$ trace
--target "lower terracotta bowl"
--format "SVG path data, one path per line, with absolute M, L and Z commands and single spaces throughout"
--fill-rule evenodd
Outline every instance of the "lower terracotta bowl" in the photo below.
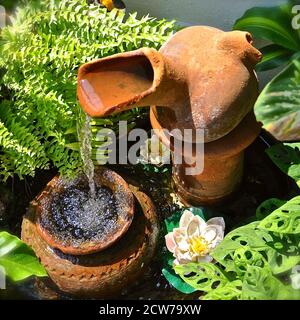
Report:
M 133 221 L 134 213 L 134 197 L 127 184 L 123 178 L 113 171 L 105 168 L 100 167 L 95 170 L 95 175 L 96 197 L 92 201 L 90 197 L 90 191 L 87 180 L 84 175 L 72 181 L 66 181 L 59 177 L 55 177 L 47 186 L 45 190 L 33 201 L 32 206 L 36 212 L 35 221 L 36 229 L 40 237 L 44 240 L 53 248 L 58 249 L 64 254 L 81 255 L 89 254 L 101 251 L 112 245 L 122 237 L 127 231 Z
M 27 214 L 23 219 L 22 228 L 22 240 L 32 247 L 44 266 L 55 286 L 62 291 L 80 297 L 107 298 L 115 296 L 139 279 L 146 269 L 154 256 L 157 244 L 159 231 L 158 226 L 158 222 L 155 208 L 149 197 L 133 186 L 129 186 L 135 198 L 136 212 L 131 225 L 125 235 L 110 247 L 100 252 L 86 255 L 67 255 L 56 249 L 53 249 L 38 230 L 36 219 L 38 215 L 36 205 L 31 205 Z

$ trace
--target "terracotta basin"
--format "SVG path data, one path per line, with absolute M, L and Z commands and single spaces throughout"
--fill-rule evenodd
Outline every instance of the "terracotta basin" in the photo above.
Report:
M 53 248 L 55 248 L 66 254 L 79 255 L 84 255 L 101 251 L 111 246 L 125 234 L 133 221 L 134 213 L 134 198 L 127 184 L 123 178 L 113 171 L 105 168 L 97 168 L 95 171 L 95 181 L 96 187 L 106 188 L 106 192 L 110 191 L 110 195 L 114 202 L 115 213 L 112 219 L 113 224 L 110 228 L 106 227 L 105 223 L 111 223 L 108 218 L 103 220 L 103 227 L 100 223 L 101 216 L 104 212 L 97 212 L 90 218 L 95 230 L 89 231 L 90 225 L 85 222 L 86 216 L 81 217 L 77 215 L 76 207 L 77 201 L 75 204 L 75 209 L 70 216 L 66 216 L 64 208 L 70 204 L 67 202 L 62 205 L 62 211 L 58 211 L 53 205 L 61 197 L 72 188 L 87 187 L 87 182 L 84 176 L 80 177 L 73 181 L 69 182 L 57 177 L 50 181 L 45 189 L 32 203 L 36 213 L 36 229 L 40 236 Z M 78 226 L 74 223 L 78 221 L 84 224 Z M 82 205 L 79 199 L 77 205 Z M 72 227 L 65 224 L 74 224 Z M 83 193 L 78 193 L 81 198 Z
M 149 197 L 133 186 L 129 186 L 136 200 L 136 212 L 131 225 L 125 235 L 118 241 L 108 248 L 98 253 L 83 255 L 67 255 L 56 249 L 53 249 L 38 230 L 37 221 L 38 214 L 35 202 L 31 205 L 27 214 L 23 219 L 22 228 L 22 240 L 32 247 L 46 269 L 55 287 L 66 293 L 81 297 L 108 298 L 120 293 L 122 289 L 126 289 L 131 284 L 138 280 L 150 263 L 155 253 L 159 234 L 158 223 L 155 207 Z

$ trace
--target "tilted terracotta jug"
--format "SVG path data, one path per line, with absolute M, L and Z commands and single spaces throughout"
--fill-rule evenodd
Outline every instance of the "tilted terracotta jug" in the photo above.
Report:
M 258 83 L 254 68 L 261 59 L 261 53 L 252 46 L 252 38 L 249 33 L 240 31 L 224 32 L 215 28 L 202 26 L 186 28 L 172 36 L 159 51 L 147 48 L 115 55 L 87 63 L 80 68 L 78 76 L 78 99 L 84 111 L 93 117 L 103 117 L 136 107 L 151 106 L 150 116 L 152 125 L 162 142 L 173 150 L 175 137 L 168 135 L 162 130 L 185 129 L 202 129 L 204 137 L 204 169 L 202 173 L 188 176 L 185 171 L 190 162 L 173 166 L 173 176 L 178 193 L 188 204 L 199 204 L 214 203 L 223 199 L 232 193 L 241 182 L 243 170 L 243 150 L 252 143 L 259 133 L 260 126 L 256 121 L 252 110 L 258 94 Z M 192 151 L 196 145 L 196 135 L 186 142 L 192 144 Z M 193 150 L 189 156 L 194 158 L 195 154 Z

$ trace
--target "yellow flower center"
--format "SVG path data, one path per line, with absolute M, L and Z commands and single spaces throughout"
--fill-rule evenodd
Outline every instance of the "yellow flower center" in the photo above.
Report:
M 189 240 L 190 244 L 190 251 L 191 251 L 196 254 L 200 256 L 203 256 L 207 254 L 208 252 L 208 242 L 202 237 L 194 237 Z

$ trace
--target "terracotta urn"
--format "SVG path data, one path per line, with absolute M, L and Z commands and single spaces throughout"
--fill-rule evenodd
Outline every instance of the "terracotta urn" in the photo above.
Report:
M 159 51 L 147 48 L 115 55 L 87 63 L 80 68 L 78 76 L 78 98 L 83 110 L 93 117 L 103 117 L 136 107 L 151 106 L 151 123 L 161 140 L 173 150 L 174 140 L 181 139 L 190 144 L 193 151 L 196 147 L 198 130 L 202 130 L 204 147 L 204 169 L 202 173 L 191 175 L 186 174 L 187 161 L 173 167 L 173 176 L 178 193 L 187 202 L 191 204 L 215 203 L 229 196 L 238 186 L 242 179 L 243 167 L 243 151 L 255 140 L 261 128 L 254 118 L 252 110 L 258 94 L 258 83 L 254 68 L 261 59 L 261 54 L 252 44 L 252 38 L 249 33 L 240 31 L 224 32 L 215 28 L 204 26 L 196 26 L 183 29 L 171 37 Z M 176 136 L 173 129 L 178 129 L 183 133 L 186 128 L 195 132 L 189 138 Z M 192 152 L 184 155 L 187 160 L 198 155 Z M 166 128 L 170 134 L 164 134 Z
M 97 224 L 96 228 L 98 233 L 94 234 L 93 224 L 88 226 L 84 223 L 81 227 L 85 231 L 90 231 L 83 238 L 74 233 L 74 225 L 77 218 L 74 213 L 73 221 L 65 221 L 67 233 L 62 232 L 60 220 L 54 215 L 58 215 L 57 209 L 53 210 L 52 204 L 57 205 L 56 198 L 63 192 L 63 188 L 69 192 L 74 184 L 79 190 L 85 177 L 80 177 L 74 181 L 68 182 L 58 177 L 54 178 L 41 193 L 32 202 L 22 224 L 22 240 L 32 247 L 47 271 L 54 287 L 66 293 L 81 297 L 92 297 L 107 298 L 118 294 L 139 279 L 153 258 L 157 243 L 159 230 L 155 207 L 149 197 L 135 187 L 127 184 L 118 174 L 111 170 L 104 168 L 98 168 L 95 172 L 95 181 L 109 187 L 113 192 L 115 200 L 120 206 L 116 220 L 109 220 L 104 223 L 113 223 L 110 233 Z M 63 218 L 67 220 L 67 214 L 63 214 Z

